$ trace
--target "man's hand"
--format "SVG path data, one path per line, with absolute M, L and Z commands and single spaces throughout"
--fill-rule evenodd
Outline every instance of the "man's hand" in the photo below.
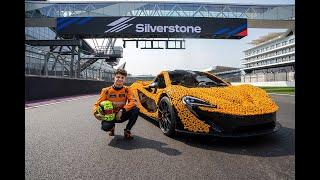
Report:
M 116 120 L 120 120 L 122 115 L 123 110 L 121 109 L 116 115 Z
M 98 113 L 94 113 L 94 115 L 96 118 L 97 119 L 101 121 L 102 119 L 103 121 L 103 116 L 102 115 Z

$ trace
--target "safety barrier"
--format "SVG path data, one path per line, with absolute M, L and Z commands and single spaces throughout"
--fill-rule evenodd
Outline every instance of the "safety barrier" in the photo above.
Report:
M 51 98 L 67 96 L 80 95 L 94 93 L 99 93 L 102 88 L 112 85 L 112 82 L 89 80 L 78 79 L 66 78 L 51 77 L 31 76 L 25 75 L 25 100 L 27 101 L 34 100 L 47 99 Z

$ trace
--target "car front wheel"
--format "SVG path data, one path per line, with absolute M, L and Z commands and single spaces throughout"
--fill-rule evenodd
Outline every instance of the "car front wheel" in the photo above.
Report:
M 164 134 L 168 136 L 172 136 L 175 134 L 176 118 L 176 114 L 175 114 L 173 106 L 169 98 L 165 96 L 165 97 L 162 98 L 159 103 L 159 110 L 160 114 L 159 125 L 161 130 Z

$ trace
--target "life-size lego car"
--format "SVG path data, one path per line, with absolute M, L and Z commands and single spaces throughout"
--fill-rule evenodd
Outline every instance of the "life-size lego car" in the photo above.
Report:
M 277 131 L 281 126 L 276 120 L 277 105 L 263 89 L 248 84 L 238 85 L 232 85 L 228 82 L 214 75 L 207 72 L 184 70 L 175 70 L 171 71 L 163 71 L 155 77 L 153 81 L 136 81 L 131 86 L 139 108 L 142 114 L 159 122 L 159 126 L 162 132 L 168 136 L 173 136 L 178 132 L 186 132 L 198 134 L 204 134 L 225 137 L 244 137 L 268 134 Z

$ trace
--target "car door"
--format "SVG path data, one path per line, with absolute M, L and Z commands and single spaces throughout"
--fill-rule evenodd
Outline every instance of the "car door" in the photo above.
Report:
M 151 84 L 150 82 L 150 85 L 146 87 L 144 87 L 146 91 L 145 92 L 147 93 L 144 93 L 138 90 L 139 101 L 143 107 L 144 108 L 149 112 L 153 113 L 157 111 L 157 103 L 156 105 L 157 97 L 161 94 L 163 90 L 166 86 L 163 74 L 159 74 Z

